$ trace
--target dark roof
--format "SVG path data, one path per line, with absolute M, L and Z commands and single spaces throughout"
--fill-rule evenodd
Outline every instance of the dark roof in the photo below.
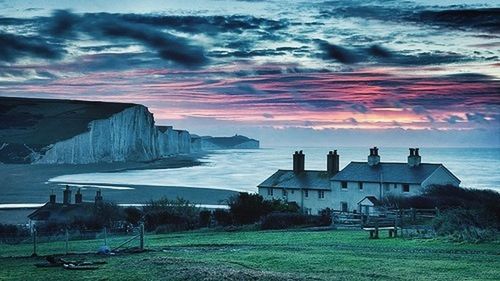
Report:
M 423 163 L 416 167 L 411 167 L 406 163 L 380 163 L 375 166 L 371 166 L 366 162 L 352 162 L 339 172 L 333 177 L 330 179 L 337 181 L 352 181 L 375 182 L 400 183 L 420 184 L 440 167 L 445 167 L 441 164 L 435 164 Z M 448 171 L 453 177 L 455 176 Z
M 331 174 L 325 171 L 314 171 L 310 170 L 299 173 L 294 173 L 293 170 L 278 170 L 278 171 L 265 180 L 265 181 L 258 185 L 258 187 L 277 188 L 289 188 L 298 189 L 302 188 L 313 189 L 319 189 L 330 190 L 330 180 Z
M 374 196 L 367 196 L 365 197 L 357 203 L 360 204 L 363 200 L 367 199 L 368 200 L 375 206 L 381 205 L 381 202 Z
M 84 202 L 83 203 L 77 204 L 64 205 L 61 203 L 47 203 L 36 210 L 32 213 L 28 215 L 28 218 L 32 220 L 50 220 L 62 222 L 72 221 L 71 220 L 76 217 L 82 217 L 89 216 L 95 205 L 94 203 Z

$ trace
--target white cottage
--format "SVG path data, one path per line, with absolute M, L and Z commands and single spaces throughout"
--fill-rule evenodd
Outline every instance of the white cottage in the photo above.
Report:
M 373 147 L 370 151 L 367 162 L 352 162 L 339 172 L 339 156 L 336 151 L 330 151 L 327 157 L 327 171 L 305 170 L 305 155 L 300 151 L 293 154 L 293 170 L 279 170 L 263 182 L 258 185 L 259 194 L 266 200 L 275 199 L 280 199 L 290 202 L 296 202 L 304 212 L 311 214 L 317 214 L 324 208 L 353 212 L 374 213 L 385 197 L 389 195 L 406 196 L 420 194 L 424 188 L 433 185 L 448 185 L 459 186 L 460 180 L 441 164 L 422 163 L 418 148 L 410 148 L 410 154 L 406 163 L 381 162 L 377 147 Z
M 410 153 L 407 163 L 380 162 L 380 157 L 378 152 L 378 148 L 374 147 L 370 151 L 367 162 L 351 162 L 337 174 L 331 178 L 332 202 L 333 209 L 345 211 L 361 211 L 360 206 L 363 199 L 370 197 L 380 201 L 389 195 L 404 196 L 418 195 L 422 192 L 424 188 L 433 185 L 448 185 L 459 186 L 460 180 L 441 164 L 421 163 L 421 158 L 418 148 L 410 148 Z
M 336 151 L 331 151 L 327 156 L 327 171 L 305 170 L 305 156 L 302 151 L 296 151 L 293 157 L 293 170 L 279 170 L 263 182 L 258 185 L 259 194 L 266 200 L 279 199 L 289 202 L 296 202 L 305 213 L 312 214 L 317 214 L 323 209 L 332 207 L 332 196 L 330 184 L 330 178 L 338 172 L 339 168 L 339 156 Z

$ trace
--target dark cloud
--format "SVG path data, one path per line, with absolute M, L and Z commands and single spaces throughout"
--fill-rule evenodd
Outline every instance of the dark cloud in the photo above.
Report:
M 100 40 L 114 40 L 119 39 L 136 41 L 156 51 L 160 58 L 182 65 L 191 67 L 205 65 L 208 61 L 204 49 L 191 43 L 188 39 L 176 36 L 145 24 L 129 22 L 121 19 L 121 17 L 113 14 L 102 13 L 98 14 L 85 14 L 81 16 L 67 11 L 56 11 L 53 16 L 49 24 L 48 31 L 50 35 L 70 39 L 76 37 L 80 32 Z
M 322 57 L 325 59 L 333 59 L 345 64 L 352 64 L 360 61 L 359 55 L 354 51 L 343 47 L 328 43 L 328 42 L 320 40 L 321 41 L 317 41 L 319 47 L 323 52 Z
M 431 123 L 434 123 L 435 122 L 435 118 L 434 118 L 430 115 L 426 115 L 426 119 Z
M 64 52 L 58 45 L 50 43 L 39 37 L 34 37 L 22 36 L 5 33 L 0 33 L 0 61 L 13 62 L 22 57 L 33 57 L 47 59 L 56 59 L 61 57 Z
M 407 5 L 389 6 L 378 5 L 371 3 L 364 3 L 361 5 L 352 1 L 342 1 L 326 2 L 320 13 L 323 18 L 335 17 L 352 18 L 350 17 L 391 22 L 423 24 L 435 27 L 436 26 L 453 29 L 472 30 L 479 30 L 497 33 L 500 31 L 500 8 L 464 8 L 462 5 L 452 9 L 430 9 L 424 6 Z
M 461 117 L 456 115 L 452 115 L 444 119 L 447 122 L 451 124 L 455 124 L 459 121 L 463 121 L 464 119 Z
M 416 15 L 416 21 L 426 23 L 443 26 L 451 28 L 470 29 L 489 31 L 495 33 L 500 32 L 500 8 L 485 8 L 481 9 L 453 9 L 433 11 L 422 11 Z
M 352 117 L 347 119 L 344 121 L 354 125 L 358 125 L 358 121 L 354 118 Z
M 466 113 L 466 117 L 469 122 L 483 123 L 488 121 L 484 118 L 486 117 L 484 114 L 480 113 Z
M 375 57 L 388 58 L 392 57 L 392 52 L 385 48 L 379 45 L 371 45 L 367 50 L 368 54 L 373 56 Z
M 368 110 L 369 109 L 365 106 L 361 104 L 354 104 L 350 106 L 351 109 L 357 112 L 362 113 L 366 113 Z
M 329 43 L 322 40 L 316 40 L 322 53 L 321 58 L 328 60 L 335 60 L 341 63 L 347 64 L 362 63 L 375 63 L 383 65 L 392 65 L 411 66 L 430 65 L 451 63 L 455 63 L 461 61 L 466 61 L 472 59 L 455 53 L 438 51 L 431 52 L 411 53 L 397 53 L 379 45 L 374 45 L 366 47 L 355 47 L 347 48 L 332 44 Z
M 273 119 L 274 117 L 274 115 L 267 113 L 263 113 L 262 116 L 267 119 Z
M 427 113 L 427 109 L 426 111 L 425 107 L 418 105 L 419 106 L 414 106 L 412 109 L 413 112 L 419 115 Z

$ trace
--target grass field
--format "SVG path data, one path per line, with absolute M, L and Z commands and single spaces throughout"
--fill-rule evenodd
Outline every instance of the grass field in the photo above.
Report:
M 399 238 L 393 239 L 383 237 L 377 240 L 370 240 L 365 232 L 354 230 L 316 231 L 297 230 L 293 231 L 206 232 L 202 231 L 159 235 L 147 235 L 146 245 L 151 251 L 133 254 L 120 254 L 108 257 L 94 255 L 78 256 L 70 256 L 69 259 L 82 258 L 89 260 L 106 260 L 107 264 L 103 265 L 100 269 L 91 271 L 71 271 L 60 268 L 35 268 L 34 263 L 44 261 L 43 257 L 34 258 L 26 257 L 11 257 L 31 254 L 31 244 L 23 244 L 15 246 L 0 245 L 0 280 L 389 280 L 500 280 L 500 243 L 476 244 L 459 244 L 438 240 L 412 240 Z M 87 251 L 97 248 L 103 241 L 71 241 L 71 251 Z M 41 254 L 64 253 L 64 244 L 60 242 L 40 243 L 39 250 Z M 116 245 L 125 238 L 110 238 L 110 246 Z

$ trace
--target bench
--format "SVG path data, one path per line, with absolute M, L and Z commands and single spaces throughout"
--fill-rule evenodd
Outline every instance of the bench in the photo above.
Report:
M 390 238 L 398 236 L 397 235 L 397 227 L 393 226 L 388 226 L 386 227 L 364 227 L 363 230 L 371 232 L 370 233 L 370 239 L 378 239 L 379 237 L 379 231 L 382 230 L 388 230 L 388 233 Z

